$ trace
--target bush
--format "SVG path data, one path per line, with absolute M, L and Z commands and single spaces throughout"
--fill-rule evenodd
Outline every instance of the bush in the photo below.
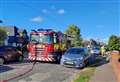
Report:
M 0 29 L 0 44 L 3 44 L 5 39 L 7 36 L 7 34 L 5 30 L 1 28 Z

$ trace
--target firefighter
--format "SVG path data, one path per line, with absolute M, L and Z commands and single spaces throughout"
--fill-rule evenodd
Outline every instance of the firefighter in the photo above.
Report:
M 101 46 L 100 50 L 101 54 L 101 56 L 105 56 L 105 46 L 103 46 L 105 45 Z

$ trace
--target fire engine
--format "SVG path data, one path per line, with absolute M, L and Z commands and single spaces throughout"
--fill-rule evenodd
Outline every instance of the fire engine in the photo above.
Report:
M 61 56 L 65 51 L 67 49 L 66 42 L 66 35 L 59 31 L 59 32 L 54 31 L 51 29 L 39 29 L 36 31 L 37 30 L 32 30 L 32 32 L 30 34 L 30 41 L 28 46 L 29 56 L 28 54 L 28 59 L 31 60 L 43 61 L 50 62 L 59 61 L 61 57 Z

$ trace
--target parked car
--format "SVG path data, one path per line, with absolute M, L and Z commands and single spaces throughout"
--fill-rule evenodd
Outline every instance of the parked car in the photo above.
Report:
M 106 62 L 109 62 L 111 58 L 111 51 L 107 51 L 106 53 L 105 51 L 105 57 L 104 55 Z
M 87 64 L 90 56 L 88 50 L 85 48 L 72 48 L 67 51 L 65 53 L 62 57 L 61 60 L 61 65 L 73 67 L 78 68 L 84 68 Z
M 95 47 L 91 49 L 91 54 L 93 54 L 97 56 L 101 55 L 100 54 L 100 48 Z
M 16 47 L 10 46 L 1 46 L 0 49 L 0 64 L 3 64 L 10 61 L 16 61 L 14 60 L 18 61 L 22 61 L 23 60 L 23 56 L 21 51 L 17 50 Z

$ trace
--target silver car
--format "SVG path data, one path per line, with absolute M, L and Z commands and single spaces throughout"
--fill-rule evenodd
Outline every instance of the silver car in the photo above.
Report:
M 62 57 L 61 60 L 61 65 L 73 67 L 78 68 L 84 68 L 88 62 L 88 60 L 90 56 L 88 50 L 85 48 L 72 48 L 67 51 L 65 53 Z

